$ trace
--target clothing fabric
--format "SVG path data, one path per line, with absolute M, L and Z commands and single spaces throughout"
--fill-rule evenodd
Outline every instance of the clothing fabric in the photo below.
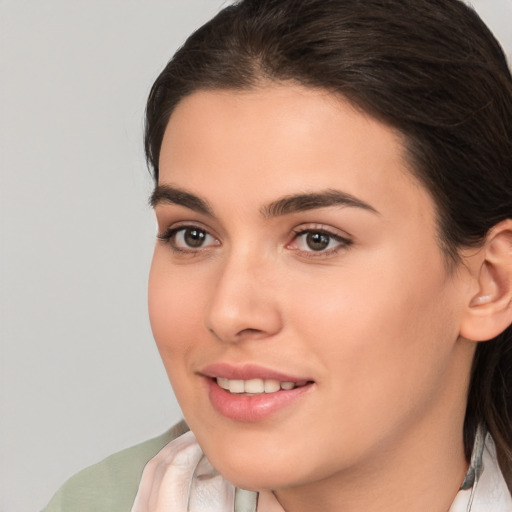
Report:
M 143 497 L 147 490 L 154 491 L 156 465 L 162 472 L 159 479 L 171 482 L 174 495 L 162 494 L 161 498 L 168 500 L 165 511 L 180 512 L 187 509 L 176 508 L 176 503 L 186 504 L 191 512 L 235 511 L 240 512 L 254 512 L 257 503 L 257 512 L 284 512 L 272 493 L 264 492 L 258 496 L 254 493 L 237 489 L 223 479 L 212 467 L 202 453 L 195 439 L 184 422 L 180 423 L 161 436 L 113 455 L 99 463 L 84 470 L 66 482 L 42 512 L 139 512 L 145 504 Z M 482 456 L 482 472 L 478 476 L 473 497 L 471 512 L 512 512 L 512 499 L 499 469 L 492 439 L 487 435 Z M 467 512 L 473 486 L 459 492 L 449 512 Z M 173 481 L 170 474 L 176 471 L 181 472 L 181 476 Z M 228 508 L 211 508 L 220 503 L 224 506 L 222 500 L 226 500 Z M 188 480 L 184 478 L 184 473 L 192 477 Z M 209 483 L 203 487 L 202 481 Z M 154 475 L 147 479 L 148 474 Z
M 189 430 L 185 422 L 180 422 L 163 434 L 157 437 L 109 456 L 98 463 L 83 470 L 71 477 L 57 492 L 42 512 L 130 512 L 136 495 L 143 470 L 148 461 L 152 458 L 165 446 L 173 440 Z
M 163 448 L 145 467 L 135 502 L 131 512 L 230 512 L 285 512 L 271 492 L 259 493 L 237 489 L 219 474 L 204 455 L 192 432 L 187 432 Z

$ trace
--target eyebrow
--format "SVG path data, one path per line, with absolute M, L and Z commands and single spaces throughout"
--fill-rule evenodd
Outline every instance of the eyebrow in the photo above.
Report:
M 154 208 L 158 205 L 163 204 L 174 204 L 183 206 L 192 210 L 209 216 L 214 216 L 213 211 L 208 202 L 193 194 L 178 188 L 165 185 L 157 185 L 150 196 L 149 202 L 150 206 Z
M 330 189 L 315 193 L 308 193 L 286 196 L 265 206 L 261 209 L 261 213 L 267 218 L 290 214 L 297 212 L 333 206 L 354 207 L 363 209 L 374 213 L 379 214 L 377 210 L 369 204 L 348 193 L 333 189 Z
M 329 189 L 321 192 L 296 194 L 283 197 L 264 206 L 260 211 L 265 218 L 272 218 L 298 212 L 334 206 L 354 207 L 369 211 L 376 214 L 380 213 L 369 204 L 348 193 L 333 189 Z M 161 204 L 174 204 L 183 206 L 197 212 L 210 216 L 214 216 L 213 210 L 206 200 L 182 189 L 167 185 L 157 185 L 150 197 L 149 203 L 153 208 Z

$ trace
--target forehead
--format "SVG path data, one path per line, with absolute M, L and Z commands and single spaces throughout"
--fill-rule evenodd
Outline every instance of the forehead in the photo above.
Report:
M 340 189 L 370 204 L 394 206 L 399 197 L 404 208 L 416 209 L 419 205 L 416 195 L 422 196 L 421 207 L 427 206 L 430 214 L 433 206 L 427 192 L 411 173 L 407 162 L 401 134 L 354 107 L 345 99 L 321 89 L 312 89 L 297 85 L 279 84 L 245 91 L 217 90 L 195 92 L 181 101 L 173 112 L 164 135 L 160 157 L 160 183 L 183 186 L 200 194 L 213 196 L 220 190 L 222 200 L 237 199 L 244 194 L 246 202 L 254 199 L 258 206 L 279 196 L 318 189 Z

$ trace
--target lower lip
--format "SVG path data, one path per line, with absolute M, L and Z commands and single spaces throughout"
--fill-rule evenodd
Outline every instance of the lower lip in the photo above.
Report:
M 207 378 L 209 397 L 210 401 L 217 412 L 226 417 L 233 420 L 243 422 L 255 422 L 263 420 L 267 418 L 293 403 L 312 389 L 312 383 L 289 390 L 283 390 L 272 393 L 264 393 L 256 395 L 247 395 L 230 393 L 219 386 L 214 379 Z

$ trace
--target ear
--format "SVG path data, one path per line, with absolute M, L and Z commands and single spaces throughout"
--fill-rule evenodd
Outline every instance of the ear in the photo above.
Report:
M 472 289 L 461 325 L 460 336 L 472 341 L 485 341 L 494 338 L 512 324 L 512 219 L 507 219 L 494 226 L 489 232 L 484 244 L 478 252 L 469 257 L 469 264 L 475 285 Z

